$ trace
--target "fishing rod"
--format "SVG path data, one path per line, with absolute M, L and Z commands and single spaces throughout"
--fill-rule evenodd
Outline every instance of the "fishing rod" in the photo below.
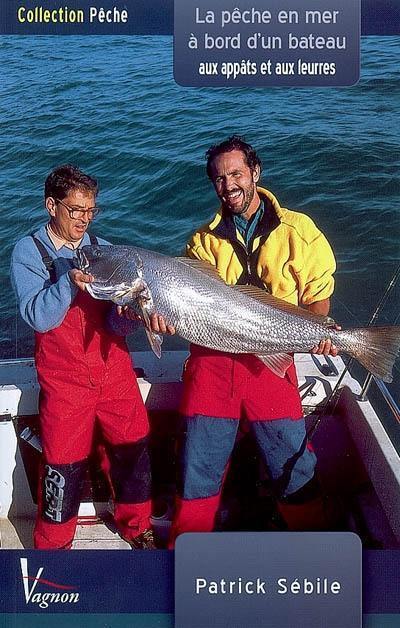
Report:
M 353 363 L 353 359 L 350 359 L 341 374 L 316 421 L 306 436 L 311 440 L 324 417 L 329 413 L 333 413 L 339 400 L 339 388 L 343 380 Z M 382 296 L 377 305 L 366 326 L 368 327 L 373 325 L 381 311 L 398 280 L 400 275 L 400 264 L 399 264 L 389 282 Z M 394 399 L 383 383 L 376 381 L 378 387 L 392 411 L 398 422 L 400 422 L 400 411 Z M 359 401 L 365 401 L 367 392 L 374 377 L 371 373 L 368 373 L 359 396 Z

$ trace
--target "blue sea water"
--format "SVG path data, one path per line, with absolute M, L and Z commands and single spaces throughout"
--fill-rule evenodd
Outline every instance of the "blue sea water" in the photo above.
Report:
M 257 148 L 264 162 L 263 184 L 274 192 L 282 205 L 308 213 L 326 234 L 336 253 L 338 266 L 333 315 L 344 325 L 366 324 L 399 263 L 400 79 L 400 37 L 364 37 L 362 41 L 362 73 L 360 82 L 351 88 L 253 88 L 197 89 L 180 87 L 173 80 L 172 37 L 120 36 L 0 37 L 0 58 L 2 73 L 0 104 L 0 207 L 2 224 L 0 318 L 0 357 L 26 356 L 32 352 L 31 336 L 17 318 L 8 278 L 9 256 L 15 241 L 47 218 L 43 208 L 43 182 L 52 167 L 70 161 L 99 178 L 101 189 L 99 203 L 104 209 L 95 226 L 96 232 L 117 243 L 136 244 L 173 255 L 181 253 L 188 235 L 211 215 L 216 206 L 215 195 L 204 173 L 204 154 L 208 146 L 238 132 Z M 376 322 L 399 324 L 399 288 L 395 288 Z M 400 367 L 398 362 L 392 391 L 399 389 Z

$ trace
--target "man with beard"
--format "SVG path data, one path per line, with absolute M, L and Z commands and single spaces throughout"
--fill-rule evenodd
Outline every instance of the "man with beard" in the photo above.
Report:
M 245 419 L 255 438 L 262 457 L 266 465 L 279 510 L 289 530 L 325 529 L 329 524 L 324 501 L 315 473 L 316 457 L 307 439 L 294 363 L 288 369 L 282 379 L 254 356 L 223 353 L 192 345 L 184 376 L 184 390 L 181 408 L 182 422 L 177 507 L 171 533 L 171 548 L 177 535 L 190 531 L 212 531 L 219 504 L 223 482 L 236 437 L 240 419 Z M 228 284 L 254 285 L 280 298 L 321 315 L 328 314 L 334 283 L 335 260 L 327 240 L 308 216 L 281 207 L 273 194 L 268 190 L 257 186 L 261 172 L 261 162 L 255 150 L 237 135 L 207 150 L 207 173 L 222 205 L 211 222 L 197 231 L 187 245 L 187 255 L 212 264 Z M 326 339 L 311 352 L 327 355 L 336 355 L 338 350 Z

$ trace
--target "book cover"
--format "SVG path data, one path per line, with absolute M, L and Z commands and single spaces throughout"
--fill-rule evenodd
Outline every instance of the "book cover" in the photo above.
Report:
M 331 315 L 345 328 L 369 325 L 398 325 L 399 195 L 399 6 L 392 0 L 318 2 L 313 0 L 242 2 L 143 0 L 77 2 L 1 0 L 0 35 L 1 75 L 0 121 L 2 246 L 0 268 L 3 290 L 0 296 L 1 399 L 0 414 L 0 627 L 79 626 L 162 628 L 174 625 L 176 571 L 173 551 L 131 552 L 112 527 L 107 491 L 95 460 L 86 484 L 78 535 L 71 553 L 33 551 L 32 534 L 40 444 L 36 415 L 38 389 L 33 363 L 33 334 L 17 313 L 9 277 L 10 254 L 16 241 L 46 222 L 43 194 L 44 179 L 55 166 L 72 162 L 98 179 L 100 212 L 91 230 L 115 244 L 135 245 L 172 256 L 182 255 L 189 236 L 214 215 L 219 203 L 205 169 L 205 151 L 236 133 L 254 146 L 263 161 L 261 184 L 273 192 L 281 205 L 310 216 L 330 241 L 337 260 Z M 393 628 L 398 623 L 399 492 L 398 431 L 399 362 L 384 393 L 373 380 L 367 392 L 379 422 L 353 428 L 352 440 L 363 472 L 353 467 L 340 443 L 329 443 L 332 426 L 321 420 L 309 425 L 325 453 L 318 460 L 334 460 L 338 451 L 339 490 L 348 511 L 345 529 L 357 534 L 362 543 L 362 619 L 364 628 Z M 150 354 L 146 335 L 140 330 L 128 339 L 150 415 L 153 434 L 154 524 L 165 547 L 173 507 L 176 466 L 175 442 L 181 370 L 189 346 L 179 337 L 165 337 L 161 362 Z M 266 475 L 260 474 L 254 445 L 245 437 L 235 456 L 217 524 L 219 531 L 269 533 L 281 524 L 271 515 Z M 300 381 L 304 404 L 315 407 L 314 393 L 326 401 L 334 387 L 326 389 L 323 371 Z M 367 380 L 365 370 L 353 363 L 350 371 L 362 387 Z M 336 541 L 338 567 L 346 558 L 340 541 Z M 180 569 L 194 560 L 186 546 Z M 214 625 L 227 625 L 223 608 Z M 213 546 L 197 552 L 213 559 Z M 326 626 L 336 613 L 332 604 Z M 107 524 L 96 523 L 96 511 Z M 300 565 L 297 578 L 305 578 Z

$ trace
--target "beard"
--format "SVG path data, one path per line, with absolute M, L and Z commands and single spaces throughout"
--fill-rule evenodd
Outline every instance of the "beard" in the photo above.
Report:
M 235 201 L 235 199 L 230 200 L 229 197 L 227 199 L 225 194 L 220 196 L 221 203 L 224 210 L 230 213 L 237 215 L 241 215 L 246 213 L 253 200 L 255 193 L 256 189 L 256 185 L 254 183 L 251 187 L 245 188 L 237 188 L 234 192 L 240 191 L 241 195 L 237 197 L 241 202 Z

